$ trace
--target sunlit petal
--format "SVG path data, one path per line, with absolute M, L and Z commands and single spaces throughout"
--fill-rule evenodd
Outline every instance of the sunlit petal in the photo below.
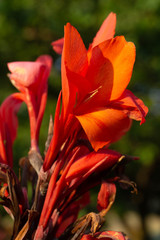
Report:
M 92 146 L 96 151 L 100 148 L 101 148 L 105 145 L 109 144 L 117 140 L 123 135 L 124 135 L 126 131 L 130 128 L 131 122 L 131 121 L 126 114 L 119 110 L 113 109 L 105 109 L 99 111 L 83 114 L 85 115 L 76 116 L 80 122 L 83 128 L 87 135 L 90 142 L 91 142 Z
M 108 58 L 112 64 L 113 68 L 113 72 L 114 76 L 113 81 L 113 85 L 110 100 L 115 100 L 113 99 L 119 98 L 128 85 L 131 78 L 134 63 L 135 59 L 135 47 L 133 43 L 129 42 L 126 41 L 124 37 L 117 37 L 115 38 L 107 41 L 100 44 L 99 43 L 99 48 L 100 48 L 105 58 Z
M 115 14 L 111 12 L 108 16 L 104 21 L 101 26 L 94 39 L 93 38 L 92 48 L 99 44 L 100 43 L 107 40 L 111 38 L 113 38 L 114 34 L 115 34 L 116 20 L 116 14 Z
M 120 109 L 123 109 L 126 114 L 127 114 L 129 118 L 139 121 L 141 121 L 140 125 L 141 124 L 145 122 L 145 118 L 148 112 L 148 107 L 145 106 L 142 100 L 136 97 L 131 91 L 127 90 L 126 89 L 123 95 L 122 96 L 118 101 L 117 99 L 116 103 L 117 107 L 119 104 Z

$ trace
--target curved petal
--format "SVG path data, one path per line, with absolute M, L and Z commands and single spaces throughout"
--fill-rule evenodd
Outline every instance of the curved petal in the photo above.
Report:
M 113 182 L 109 182 L 103 181 L 105 182 L 102 182 L 100 190 L 98 194 L 97 201 L 97 207 L 98 211 L 103 211 L 101 210 L 105 209 L 109 210 L 115 199 L 116 193 L 116 186 Z
M 68 83 L 69 92 L 63 92 L 63 104 L 62 111 L 64 114 L 65 116 L 65 109 L 67 109 L 67 113 L 73 113 L 73 110 L 77 105 L 83 97 L 87 91 L 88 89 L 88 85 L 89 85 L 86 79 L 80 75 L 76 73 L 72 72 L 66 67 L 65 70 L 66 75 L 65 75 L 63 79 L 66 79 L 66 88 Z M 67 97 L 68 95 L 68 99 L 67 101 Z
M 55 41 L 54 41 L 50 44 L 52 45 L 55 52 L 59 54 L 62 54 L 64 42 L 64 38 L 60 38 L 62 39 L 59 39 Z
M 88 65 L 87 55 L 87 51 L 81 38 L 80 35 L 76 29 L 68 23 L 65 27 L 64 44 L 62 55 L 62 63 L 61 67 L 62 73 L 62 92 L 63 104 L 64 116 L 65 116 L 68 110 L 69 105 L 73 98 L 73 94 L 75 95 L 73 86 L 74 78 L 73 80 L 68 78 L 67 73 L 67 69 L 74 73 L 85 75 L 86 70 Z
M 101 51 L 98 46 L 93 49 L 92 54 L 86 75 L 84 83 L 83 78 L 81 81 L 77 81 L 77 88 L 78 96 L 80 96 L 81 101 L 78 99 L 79 100 L 74 110 L 74 113 L 78 115 L 93 111 L 98 108 L 106 106 L 106 105 L 110 98 L 113 86 L 113 82 L 114 74 L 112 64 L 109 60 L 104 57 Z M 76 79 L 78 79 L 77 76 Z
M 9 74 L 9 78 L 10 78 L 12 83 L 16 86 L 16 84 L 21 85 L 24 87 L 29 87 L 34 84 L 38 81 L 45 67 L 41 62 L 10 62 L 12 63 L 8 63 L 8 67 L 11 72 L 11 74 Z
M 42 55 L 38 57 L 35 62 L 38 63 L 40 63 L 45 66 L 45 69 L 42 80 L 43 80 L 45 83 L 48 78 L 51 70 L 52 64 L 53 61 L 51 56 L 47 55 Z
M 113 68 L 114 75 L 112 91 L 111 93 L 110 100 L 114 100 L 120 97 L 126 88 L 129 83 L 132 73 L 134 63 L 135 59 L 135 47 L 133 43 L 129 42 L 126 41 L 124 37 L 120 36 L 122 37 L 117 37 L 113 39 L 109 40 L 98 45 L 102 52 L 105 58 L 109 59 L 112 64 Z
M 76 29 L 68 23 L 67 24 L 65 27 L 64 42 L 64 43 L 63 53 L 64 61 L 67 67 L 72 71 L 83 75 L 88 65 L 87 55 L 87 51 L 84 44 L 82 39 L 80 35 Z
M 113 38 L 114 34 L 115 34 L 116 20 L 116 13 L 115 15 L 112 11 L 104 21 L 101 26 L 94 39 L 93 38 L 92 48 L 96 46 L 104 41 L 109 40 L 107 39 Z
M 118 109 L 122 109 L 128 116 L 130 118 L 138 121 L 142 121 L 139 123 L 141 124 L 145 122 L 145 118 L 148 112 L 148 108 L 144 105 L 143 101 L 135 96 L 131 91 L 127 90 L 125 90 L 125 91 L 121 98 L 115 102 L 112 106 L 116 107 L 116 105 Z
M 14 139 L 15 141 L 17 130 L 18 124 L 18 120 L 16 114 L 18 111 L 20 107 L 23 100 L 18 96 L 21 96 L 21 94 L 16 93 L 18 94 L 13 94 L 6 98 L 2 104 L 0 109 L 1 115 L 3 119 L 3 122 L 5 122 L 6 131 L 10 133 L 11 140 L 13 144 Z
M 86 76 L 87 79 L 90 84 L 90 89 L 87 90 L 94 92 L 95 91 L 97 92 L 90 98 L 91 102 L 92 100 L 94 101 L 94 105 L 98 103 L 99 106 L 106 105 L 107 101 L 109 100 L 112 93 L 112 90 L 114 82 L 114 70 L 111 61 L 103 56 L 103 53 L 99 47 L 97 45 L 92 51 L 92 53 L 89 66 L 88 65 L 88 70 Z
M 1 161 L 6 163 L 7 164 L 12 167 L 13 165 L 12 146 L 14 141 L 16 137 L 18 125 L 18 120 L 16 115 L 20 107 L 23 100 L 22 94 L 20 93 L 16 93 L 18 94 L 13 94 L 6 98 L 2 104 L 0 108 L 0 117 L 1 121 L 0 126 L 0 148 L 1 150 L 0 155 Z
M 77 118 L 80 122 L 90 142 L 95 150 L 96 151 L 106 145 L 117 140 L 123 135 L 124 135 L 126 131 L 130 128 L 131 122 L 131 121 L 126 114 L 121 111 L 122 110 L 110 109 L 108 109 L 110 108 L 98 111 L 89 113 L 87 113 L 83 115 L 76 116 Z
M 121 156 L 121 154 L 117 152 L 107 149 L 100 149 L 99 151 L 95 152 L 88 153 L 84 156 L 81 157 L 74 162 L 70 168 L 68 172 L 66 177 L 66 181 L 72 181 L 70 180 L 78 177 L 82 178 L 83 176 L 89 172 L 90 172 L 91 175 L 93 172 L 97 172 L 101 170 L 108 169 L 114 165 L 119 159 Z

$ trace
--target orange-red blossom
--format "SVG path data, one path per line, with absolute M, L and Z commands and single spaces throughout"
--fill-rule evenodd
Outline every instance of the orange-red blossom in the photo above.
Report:
M 90 169 L 94 168 L 96 175 L 98 171 L 107 170 L 117 163 L 121 155 L 113 152 L 104 147 L 117 140 L 131 127 L 132 118 L 143 123 L 148 110 L 141 100 L 136 97 L 132 92 L 126 89 L 130 81 L 135 59 L 135 47 L 133 43 L 127 42 L 123 36 L 113 38 L 115 30 L 115 14 L 111 13 L 102 25 L 88 50 L 87 51 L 82 40 L 76 29 L 68 23 L 65 27 L 65 31 L 64 38 L 53 44 L 55 49 L 60 53 L 62 52 L 62 61 L 61 65 L 62 77 L 62 91 L 59 96 L 55 114 L 54 131 L 53 137 L 44 161 L 43 167 L 44 171 L 49 170 L 52 165 L 53 172 L 50 180 L 35 239 L 39 234 L 43 235 L 49 223 L 49 219 L 55 219 L 57 208 L 63 216 L 63 207 L 65 196 L 69 204 L 76 196 L 77 187 L 83 185 L 83 187 L 87 186 L 87 180 L 91 173 Z M 89 141 L 92 147 L 86 153 L 82 153 L 84 149 L 79 144 L 77 153 L 75 149 L 78 144 L 78 140 L 84 140 L 83 145 Z M 82 156 L 76 155 L 81 151 Z M 79 190 L 77 194 L 81 194 Z M 98 165 L 98 168 L 93 167 Z
M 131 42 L 127 42 L 123 36 L 113 38 L 115 30 L 116 18 L 115 14 L 111 13 L 102 25 L 88 50 L 85 47 L 80 35 L 75 28 L 68 23 L 65 27 L 64 39 L 52 43 L 54 48 L 60 54 L 62 50 L 62 61 L 61 65 L 62 77 L 62 109 L 60 113 L 60 107 L 61 95 L 59 98 L 56 111 L 55 118 L 54 135 L 43 165 L 45 171 L 48 170 L 53 163 L 58 152 L 61 146 L 72 133 L 79 130 L 82 127 L 87 137 L 95 151 L 119 139 L 131 126 L 132 119 L 139 121 L 144 122 L 148 109 L 140 99 L 135 96 L 132 92 L 126 89 L 130 81 L 135 59 L 135 45 Z

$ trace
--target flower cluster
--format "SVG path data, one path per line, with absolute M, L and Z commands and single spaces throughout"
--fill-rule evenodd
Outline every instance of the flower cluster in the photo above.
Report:
M 77 30 L 67 22 L 63 38 L 52 43 L 53 49 L 61 56 L 61 66 L 62 89 L 59 95 L 56 108 L 54 121 L 50 118 L 48 136 L 43 157 L 40 152 L 38 143 L 40 127 L 44 112 L 47 98 L 48 79 L 52 65 L 52 58 L 47 55 L 40 56 L 35 62 L 13 62 L 8 64 L 10 82 L 20 91 L 8 97 L 2 104 L 0 108 L 0 193 L 1 203 L 10 215 L 14 216 L 14 226 L 12 239 L 32 239 L 36 240 L 47 239 L 79 239 L 83 240 L 106 239 L 128 239 L 123 233 L 111 231 L 102 232 L 98 231 L 103 224 L 105 215 L 115 200 L 116 190 L 116 183 L 121 182 L 132 185 L 130 181 L 124 181 L 123 171 L 125 164 L 134 159 L 109 149 L 110 144 L 120 139 L 129 129 L 133 119 L 143 124 L 148 110 L 144 103 L 131 92 L 127 88 L 131 78 L 135 57 L 135 47 L 133 43 L 127 42 L 123 36 L 115 37 L 116 15 L 111 12 L 104 22 L 87 50 Z M 16 135 L 18 125 L 17 114 L 22 102 L 26 103 L 29 116 L 31 145 L 27 156 L 19 160 L 22 170 L 21 182 L 13 172 L 13 159 L 12 148 Z M 78 219 L 79 211 L 89 203 L 89 190 L 97 185 L 101 185 L 97 200 L 98 213 L 89 213 Z M 28 199 L 27 188 L 28 181 L 32 181 L 33 191 L 33 199 L 31 204 Z

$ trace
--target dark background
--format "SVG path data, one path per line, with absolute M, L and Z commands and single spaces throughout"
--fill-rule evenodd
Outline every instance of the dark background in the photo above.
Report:
M 107 223 L 107 228 L 111 230 L 122 230 L 127 232 L 133 240 L 150 239 L 155 240 L 160 238 L 160 197 L 160 161 L 159 138 L 160 120 L 160 45 L 159 41 L 160 37 L 160 0 L 76 0 L 78 1 L 70 0 L 25 0 L 21 1 L 17 0 L 0 0 L 0 100 L 1 102 L 10 94 L 16 91 L 7 78 L 8 69 L 6 63 L 12 61 L 34 61 L 40 54 L 50 54 L 54 60 L 54 64 L 49 81 L 49 88 L 48 101 L 40 135 L 40 148 L 43 153 L 45 140 L 47 135 L 47 128 L 50 114 L 54 115 L 54 111 L 58 94 L 61 87 L 60 80 L 60 57 L 54 53 L 51 46 L 51 42 L 63 36 L 63 27 L 68 21 L 78 29 L 87 48 L 92 40 L 104 19 L 112 11 L 117 14 L 117 20 L 116 35 L 124 35 L 127 40 L 135 43 L 136 47 L 136 61 L 131 81 L 128 88 L 133 91 L 135 95 L 141 98 L 149 108 L 149 112 L 144 125 L 140 126 L 138 122 L 134 122 L 130 131 L 117 143 L 110 147 L 122 153 L 140 157 L 140 160 L 132 163 L 127 167 L 127 175 L 138 184 L 138 195 L 133 195 L 129 191 L 118 189 L 116 200 L 114 205 L 106 217 Z M 27 155 L 30 143 L 28 116 L 26 106 L 22 105 L 19 115 L 19 126 L 18 135 L 14 145 L 14 169 L 18 174 L 18 159 L 22 156 Z M 5 230 L 10 226 L 1 207 L 0 209 L 1 213 L 0 222 L 0 229 Z M 96 205 L 96 191 L 94 190 L 92 194 L 92 204 L 86 211 L 95 210 L 92 206 Z M 0 240 L 2 235 L 0 230 Z

